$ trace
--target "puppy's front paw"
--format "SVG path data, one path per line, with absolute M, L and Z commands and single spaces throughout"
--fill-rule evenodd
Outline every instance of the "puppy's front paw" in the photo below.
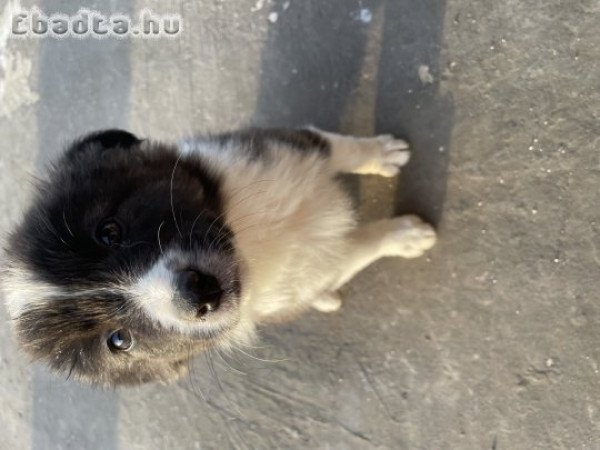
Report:
M 409 146 L 405 140 L 397 139 L 391 135 L 382 135 L 371 138 L 363 138 L 361 144 L 365 146 L 365 150 L 372 154 L 370 161 L 361 168 L 359 173 L 372 174 L 388 177 L 392 177 L 398 174 L 400 168 L 408 162 L 410 157 Z
M 415 258 L 421 256 L 435 244 L 436 240 L 436 233 L 433 227 L 414 215 L 407 215 L 392 219 L 389 221 L 389 230 L 384 237 L 383 247 L 383 251 L 386 256 L 398 256 L 406 258 Z

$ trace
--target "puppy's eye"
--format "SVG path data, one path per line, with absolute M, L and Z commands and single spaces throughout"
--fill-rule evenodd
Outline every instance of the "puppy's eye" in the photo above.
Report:
M 133 346 L 133 339 L 132 335 L 128 330 L 124 329 L 113 331 L 110 335 L 107 342 L 109 347 L 112 351 L 126 351 L 130 350 Z
M 97 240 L 101 243 L 106 246 L 112 246 L 121 242 L 122 236 L 122 229 L 120 225 L 116 220 L 112 219 L 108 219 L 100 224 L 96 232 L 97 236 Z

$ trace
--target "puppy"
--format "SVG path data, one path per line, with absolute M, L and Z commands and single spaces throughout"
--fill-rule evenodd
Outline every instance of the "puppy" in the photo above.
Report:
M 34 358 L 46 362 L 52 369 L 85 382 L 108 386 L 172 381 L 184 373 L 190 356 L 213 346 L 226 349 L 251 343 L 257 324 L 287 320 L 311 308 L 324 312 L 335 311 L 342 305 L 337 289 L 370 263 L 384 256 L 418 257 L 435 244 L 434 228 L 412 215 L 357 226 L 348 197 L 335 180 L 339 173 L 373 174 L 391 177 L 410 159 L 406 143 L 388 135 L 369 138 L 348 137 L 316 130 L 252 129 L 244 131 L 194 139 L 175 145 L 142 140 L 123 130 L 98 131 L 75 142 L 49 171 L 48 179 L 40 182 L 33 204 L 9 239 L 7 247 L 8 265 L 4 274 L 4 297 L 21 346 Z

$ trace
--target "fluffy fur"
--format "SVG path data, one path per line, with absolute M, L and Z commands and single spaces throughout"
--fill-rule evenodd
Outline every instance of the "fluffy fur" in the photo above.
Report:
M 41 182 L 33 204 L 10 239 L 7 249 L 9 263 L 3 280 L 6 303 L 22 347 L 35 358 L 45 361 L 55 370 L 95 384 L 114 385 L 173 380 L 183 373 L 188 358 L 209 347 L 245 346 L 254 338 L 256 324 L 291 319 L 311 307 L 323 311 L 334 311 L 342 305 L 336 290 L 365 266 L 383 256 L 418 257 L 436 242 L 433 229 L 413 215 L 357 226 L 347 197 L 335 179 L 340 172 L 394 176 L 409 158 L 405 142 L 388 136 L 353 138 L 315 130 L 252 130 L 192 139 L 173 146 L 140 139 L 125 131 L 111 130 L 94 133 L 76 141 L 50 170 L 47 180 Z M 132 347 L 120 352 L 109 344 L 115 330 L 126 330 L 133 338 Z M 108 219 L 120 229 L 119 240 L 107 245 L 98 234 Z M 214 293 L 206 285 L 218 284 L 218 303 L 208 305 L 206 298 Z M 184 278 L 192 272 L 193 282 Z

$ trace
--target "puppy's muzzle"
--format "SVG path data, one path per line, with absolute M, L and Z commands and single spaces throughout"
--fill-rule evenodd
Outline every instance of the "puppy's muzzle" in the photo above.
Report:
M 188 269 L 177 272 L 176 276 L 176 283 L 178 294 L 176 297 L 176 305 L 189 319 L 198 318 L 202 319 L 206 318 L 219 309 L 224 299 L 224 293 L 217 278 L 211 275 L 195 269 Z

